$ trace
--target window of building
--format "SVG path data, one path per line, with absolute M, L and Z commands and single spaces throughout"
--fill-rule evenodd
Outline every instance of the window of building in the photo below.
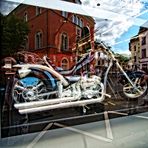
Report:
M 73 15 L 72 20 L 72 22 L 81 27 L 83 27 L 83 20 L 78 17 L 79 16 Z
M 134 51 L 136 51 L 136 44 L 134 47 Z
M 77 37 L 79 37 L 80 39 L 81 35 L 81 30 L 78 26 L 76 29 L 76 33 Z
M 62 11 L 62 16 L 66 18 L 68 17 L 68 12 Z
M 77 16 L 75 15 L 73 15 L 72 19 L 73 23 L 77 24 Z
M 78 17 L 76 15 L 75 24 L 78 25 Z
M 136 56 L 134 56 L 134 62 L 136 62 Z
M 73 15 L 72 18 L 72 22 L 75 23 L 75 15 Z
M 80 0 L 75 0 L 75 3 L 80 4 L 81 4 Z
M 61 67 L 65 70 L 69 69 L 68 68 L 68 60 L 67 59 L 63 59 L 61 63 Z
M 77 17 L 77 25 L 80 26 L 80 19 L 81 18 Z
M 42 33 L 41 32 L 37 32 L 35 36 L 35 48 L 38 49 L 42 47 Z
M 83 27 L 82 30 L 82 37 L 81 35 L 82 38 L 85 37 L 83 38 L 88 37 L 90 36 L 90 32 L 89 27 Z
M 103 64 L 105 63 L 103 59 L 101 61 L 101 65 L 105 65 Z
M 63 33 L 61 36 L 61 50 L 63 51 L 67 51 L 68 49 L 68 37 L 66 33 Z
M 97 63 L 97 65 L 101 65 L 100 59 Z
M 42 14 L 41 13 L 41 8 L 40 7 L 36 7 L 36 15 Z
M 24 21 L 27 22 L 28 21 L 28 17 L 27 12 L 25 12 L 24 17 Z
M 142 64 L 142 71 L 143 69 L 146 73 L 148 69 L 147 64 Z
M 80 19 L 80 26 L 82 29 L 83 25 L 83 21 L 84 20 Z
M 146 56 L 146 49 L 142 49 L 142 58 L 145 58 Z
M 91 49 L 90 34 L 90 32 L 88 27 L 84 27 L 82 28 L 81 39 L 84 41 L 82 42 L 87 42 L 87 43 L 83 45 L 83 50 L 86 52 L 88 52 L 89 49 Z
M 142 37 L 142 43 L 140 44 L 145 45 L 146 43 L 146 36 L 144 37 Z
M 28 35 L 25 40 L 25 49 L 29 49 L 29 40 Z

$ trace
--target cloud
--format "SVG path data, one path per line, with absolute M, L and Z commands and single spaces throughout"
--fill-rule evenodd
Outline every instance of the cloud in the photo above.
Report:
M 76 10 L 72 12 L 75 13 L 79 11 L 80 15 L 82 12 L 86 14 L 84 15 L 91 14 L 89 15 L 96 17 L 99 15 L 99 17 L 103 19 L 96 18 L 95 17 L 96 23 L 96 29 L 97 31 L 95 36 L 96 38 L 104 41 L 113 46 L 116 42 L 123 34 L 123 33 L 127 32 L 130 27 L 135 23 L 136 25 L 141 26 L 142 23 L 143 25 L 143 20 L 140 20 L 136 17 L 139 16 L 143 13 L 147 13 L 145 12 L 148 11 L 147 7 L 148 5 L 147 0 L 81 0 L 83 5 L 82 6 L 80 10 L 80 5 L 78 9 L 73 6 L 67 5 L 67 8 L 65 5 L 66 3 L 62 5 L 60 2 L 62 0 L 59 0 L 56 4 L 55 0 L 54 3 L 52 2 L 52 8 L 56 8 L 63 11 L 66 10 L 70 12 L 72 11 L 70 10 Z M 23 1 L 21 0 L 7 0 L 10 2 L 5 1 L 6 2 L 2 4 L 1 11 L 6 14 L 16 7 L 15 3 L 12 5 L 11 1 L 12 2 L 18 2 Z M 32 4 L 37 4 L 45 7 L 50 8 L 51 4 L 51 2 L 48 1 L 50 0 L 45 0 L 43 1 L 27 1 L 28 3 Z M 84 4 L 86 6 L 90 6 L 92 8 L 90 9 L 89 8 L 88 7 L 86 12 L 83 10 L 86 10 L 86 7 L 83 8 Z M 107 10 L 107 12 L 103 11 L 97 11 L 93 12 L 92 10 Z M 136 18 L 136 22 L 134 19 L 132 20 L 131 18 Z M 60 9 L 59 7 L 57 8 L 58 4 L 60 5 Z M 100 13 L 97 12 L 102 12 L 101 16 Z M 89 9 L 90 13 L 87 12 Z M 113 11 L 114 12 L 116 13 L 114 15 Z M 97 8 L 96 9 L 92 9 L 93 8 Z M 108 20 L 109 17 L 110 20 Z M 108 18 L 106 19 L 103 18 Z
M 85 5 L 100 9 L 102 9 L 117 13 L 122 15 L 123 14 L 127 16 L 135 18 L 141 14 L 142 14 L 143 10 L 147 8 L 144 7 L 146 6 L 145 3 L 147 3 L 143 0 L 81 0 L 83 5 Z M 117 39 L 120 38 L 123 33 L 127 32 L 130 27 L 134 25 L 134 21 L 133 21 L 130 19 L 124 19 L 123 17 L 123 20 L 119 22 L 119 21 L 113 21 L 105 19 L 96 19 L 96 29 L 97 27 L 96 37 L 94 38 L 102 40 L 106 42 L 110 45 L 114 45 L 115 44 Z M 120 20 L 122 19 L 120 18 L 119 18 Z M 116 19 L 118 20 L 118 18 Z
M 9 14 L 12 10 L 18 6 L 18 3 L 6 1 L 1 1 L 0 4 L 0 12 L 4 15 L 5 15 Z

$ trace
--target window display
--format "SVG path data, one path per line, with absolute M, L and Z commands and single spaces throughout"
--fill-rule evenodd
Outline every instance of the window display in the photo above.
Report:
M 115 4 L 117 0 L 111 1 L 110 7 L 107 0 L 100 1 L 96 0 L 92 1 L 86 0 L 70 0 L 66 1 L 56 0 L 51 2 L 27 1 L 7 0 L 2 2 L 2 7 L 8 7 L 9 5 L 11 10 L 1 9 L 2 42 L 1 63 L 1 87 L 0 92 L 1 98 L 1 127 L 2 147 L 13 146 L 20 146 L 20 139 L 26 139 L 22 147 L 38 147 L 43 144 L 44 147 L 48 147 L 48 143 L 45 139 L 50 139 L 51 148 L 57 146 L 54 141 L 62 142 L 54 136 L 63 133 L 63 139 L 75 138 L 79 138 L 80 147 L 97 147 L 99 143 L 103 147 L 106 142 L 111 144 L 105 145 L 108 147 L 121 146 L 123 143 L 128 141 L 124 130 L 125 127 L 129 136 L 133 136 L 127 131 L 126 123 L 131 129 L 130 120 L 135 119 L 134 125 L 147 137 L 147 133 L 141 130 L 147 131 L 148 91 L 148 29 L 146 13 L 147 13 L 147 3 L 141 0 L 137 1 L 120 1 L 116 8 Z M 74 147 L 69 142 L 62 147 Z M 131 142 L 125 147 L 136 146 L 132 139 L 133 145 Z M 147 142 L 144 137 L 142 147 L 146 146 Z M 131 132 L 137 133 L 134 126 Z M 120 122 L 119 128 L 113 126 Z M 106 133 L 102 133 L 104 124 Z M 140 143 L 136 142 L 137 146 L 140 147 Z M 141 140 L 140 134 L 136 136 Z M 96 141 L 91 142 L 89 138 Z M 143 126 L 142 130 L 140 124 Z M 120 140 L 118 141 L 118 135 Z

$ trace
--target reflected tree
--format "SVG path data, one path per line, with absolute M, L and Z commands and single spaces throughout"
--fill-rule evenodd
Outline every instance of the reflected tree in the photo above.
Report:
M 0 23 L 1 33 L 1 56 L 6 56 L 14 54 L 12 53 L 19 51 L 17 50 L 25 46 L 28 33 L 29 33 L 29 27 L 27 23 L 23 20 L 19 18 L 14 15 L 2 16 L 4 15 L 0 14 L 1 24 Z

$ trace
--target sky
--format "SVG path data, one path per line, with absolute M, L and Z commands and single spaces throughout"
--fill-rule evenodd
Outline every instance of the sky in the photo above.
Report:
M 112 50 L 119 53 L 130 54 L 128 45 L 129 43 L 130 38 L 138 34 L 139 26 L 140 26 L 144 24 L 148 21 L 148 0 L 81 0 L 82 4 L 81 6 L 75 6 L 72 2 L 69 6 L 69 4 L 64 2 L 65 1 L 55 0 L 54 1 L 48 0 L 44 1 L 34 0 L 2 0 L 1 3 L 0 7 L 0 11 L 6 14 L 16 7 L 16 2 L 18 3 L 22 2 L 28 4 L 41 6 L 49 8 L 53 8 L 59 10 L 63 10 L 75 13 L 84 14 L 90 16 L 91 16 L 95 19 L 96 23 L 95 28 L 98 30 L 95 34 L 95 39 L 104 41 L 113 48 L 112 49 Z M 147 24 L 143 26 L 148 28 L 148 22 Z
M 137 34 L 139 30 L 139 26 L 135 25 L 134 22 L 130 21 L 131 20 L 116 21 L 97 19 L 96 17 L 96 27 L 99 28 L 100 28 L 96 34 L 97 34 L 96 37 L 97 39 L 105 41 L 107 43 L 112 46 L 113 51 L 120 53 L 129 54 L 130 54 L 129 47 L 129 42 L 130 38 L 136 35 L 138 35 Z M 148 1 L 146 0 L 82 0 L 83 4 L 85 5 L 89 5 L 92 7 L 98 7 L 97 4 L 101 5 L 99 7 L 106 10 L 126 15 L 130 17 L 143 19 L 148 21 Z M 146 26 L 147 28 L 148 26 L 148 25 Z

